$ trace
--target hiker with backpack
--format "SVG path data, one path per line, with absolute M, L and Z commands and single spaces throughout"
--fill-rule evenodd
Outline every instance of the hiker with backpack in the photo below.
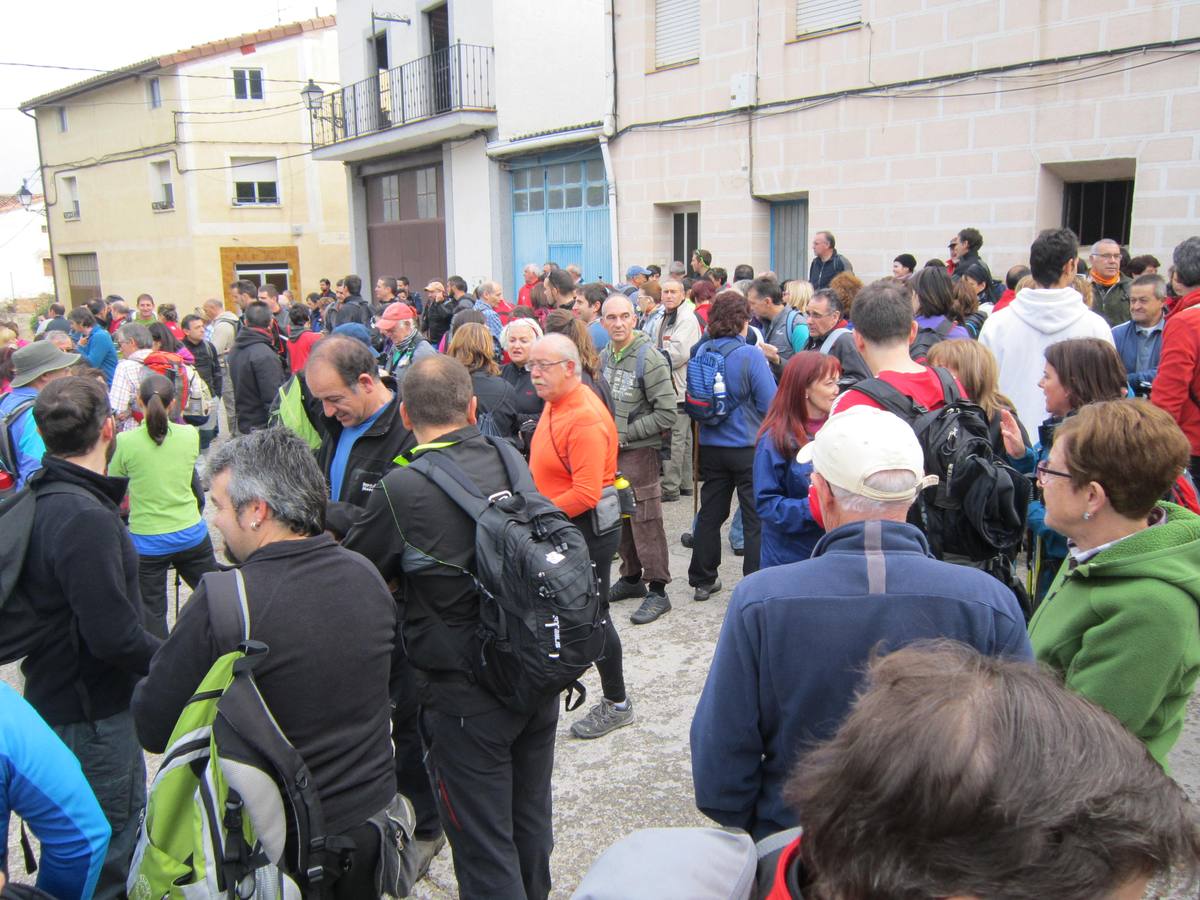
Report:
M 954 284 L 943 268 L 925 266 L 906 282 L 913 292 L 914 314 L 918 330 L 917 335 L 910 346 L 910 358 L 920 363 L 924 363 L 930 348 L 939 342 L 949 339 L 968 339 L 970 335 L 965 327 L 955 322 L 956 308 Z
M 688 579 L 694 590 L 694 601 L 704 601 L 723 588 L 716 574 L 721 560 L 721 526 L 729 516 L 731 499 L 736 489 L 743 518 L 744 540 L 743 575 L 755 572 L 760 565 L 760 525 L 754 500 L 753 465 L 757 433 L 776 393 L 776 385 L 763 352 L 747 343 L 744 335 L 749 326 L 750 308 L 745 296 L 727 289 L 715 297 L 709 316 L 707 337 L 695 346 L 687 368 L 685 410 L 699 425 L 698 479 L 703 482 Z
M 809 329 L 805 316 L 785 303 L 782 288 L 778 281 L 769 277 L 760 277 L 749 284 L 746 294 L 752 314 L 761 326 L 764 339 L 759 345 L 766 358 L 777 381 L 781 376 L 784 367 L 794 354 L 802 350 L 808 341 Z
M 656 345 L 669 359 L 676 398 L 676 413 L 672 428 L 670 457 L 663 462 L 662 492 L 664 502 L 674 502 L 681 496 L 688 496 L 694 494 L 693 471 L 693 425 L 684 408 L 687 366 L 693 348 L 700 339 L 704 328 L 692 301 L 686 299 L 683 283 L 676 278 L 670 277 L 661 282 L 661 293 L 664 312 L 657 336 Z
M 167 572 L 171 567 L 194 591 L 202 574 L 218 568 L 207 526 L 201 514 L 204 493 L 194 466 L 200 454 L 198 429 L 169 420 L 175 400 L 175 387 L 168 378 L 151 372 L 138 388 L 138 402 L 144 418 L 139 428 L 119 434 L 108 474 L 129 479 L 129 532 L 138 554 L 139 585 L 147 630 L 161 639 L 167 638 Z
M 95 895 L 102 899 L 124 897 L 125 878 L 146 796 L 146 772 L 129 707 L 135 681 L 147 671 L 160 642 L 143 628 L 138 581 L 138 556 L 117 509 L 126 489 L 126 479 L 105 475 L 108 453 L 116 437 L 108 397 L 100 380 L 90 377 L 63 377 L 40 390 L 32 412 L 46 447 L 42 468 L 23 491 L 4 505 L 0 525 L 0 552 L 8 556 L 0 567 L 7 596 L 2 596 L 5 627 L 0 632 L 6 662 L 23 656 L 24 696 L 76 756 L 113 831 Z M 77 558 L 79 548 L 86 548 L 86 558 Z
M 136 323 L 127 323 L 118 329 L 115 340 L 122 357 L 117 363 L 109 390 L 110 404 L 117 421 L 118 431 L 127 431 L 137 427 L 138 421 L 135 417 L 137 389 L 148 370 L 143 361 L 153 352 L 153 339 L 147 327 Z
M 849 385 L 870 376 L 870 371 L 855 346 L 842 300 L 831 289 L 823 289 L 815 292 L 807 304 L 806 317 L 809 330 L 809 338 L 803 349 L 821 352 L 836 357 L 841 367 L 843 385 Z
M 612 294 L 604 303 L 602 321 L 610 339 L 601 354 L 601 368 L 613 394 L 618 442 L 618 467 L 637 501 L 632 513 L 623 515 L 619 548 L 621 578 L 610 588 L 609 601 L 640 597 L 642 603 L 629 617 L 635 626 L 654 622 L 672 608 L 665 589 L 671 578 L 662 510 L 661 453 L 675 418 L 675 394 L 669 365 L 649 337 L 635 329 L 636 316 L 632 301 L 621 294 Z
M 71 374 L 71 367 L 80 362 L 79 355 L 64 352 L 47 341 L 37 341 L 15 350 L 11 357 L 13 372 L 10 391 L 0 396 L 0 503 L 24 486 L 30 477 L 41 468 L 46 446 L 34 420 L 33 408 L 39 392 L 56 379 Z
M 938 478 L 936 485 L 923 492 L 913 507 L 910 520 L 922 529 L 935 557 L 985 568 L 1017 592 L 1012 563 L 1023 536 L 1030 483 L 1012 466 L 1007 456 L 994 451 L 994 435 L 984 411 L 967 396 L 962 386 L 948 370 L 930 368 L 911 359 L 910 348 L 918 333 L 908 286 L 888 277 L 864 287 L 854 303 L 854 342 L 874 375 L 842 394 L 833 407 L 834 417 L 861 405 L 892 412 L 912 426 L 925 452 L 928 473 Z
M 521 455 L 502 440 L 482 436 L 473 423 L 476 405 L 470 375 L 457 360 L 439 355 L 414 362 L 405 380 L 402 416 L 421 442 L 404 456 L 408 463 L 389 472 L 369 498 L 365 515 L 345 539 L 345 546 L 372 560 L 384 578 L 397 585 L 404 604 L 403 639 L 421 691 L 421 728 L 443 825 L 452 848 L 459 896 L 465 899 L 545 900 L 550 890 L 550 855 L 553 846 L 551 784 L 560 691 L 583 670 L 574 668 L 563 678 L 551 677 L 588 646 L 597 654 L 604 650 L 600 603 L 582 535 L 536 491 Z
M 470 374 L 477 403 L 477 423 L 481 433 L 506 439 L 516 444 L 518 426 L 515 391 L 500 375 L 500 369 L 495 360 L 493 337 L 485 324 L 468 323 L 455 330 L 447 354 L 465 365 Z
M 266 303 L 255 301 L 247 304 L 244 313 L 244 326 L 237 334 L 230 354 L 229 377 L 233 381 L 238 433 L 245 434 L 267 427 L 269 410 L 277 391 L 287 378 L 286 361 L 286 349 L 280 356 L 279 341 L 270 309 Z
M 1023 614 L 1012 593 L 985 573 L 935 560 L 921 531 L 906 522 L 909 508 L 928 484 L 924 453 L 911 427 L 897 416 L 872 408 L 856 408 L 833 415 L 800 451 L 797 461 L 812 464 L 811 515 L 826 531 L 808 560 L 764 569 L 745 578 L 734 590 L 691 729 L 692 770 L 698 809 L 724 826 L 744 829 L 757 839 L 798 824 L 796 811 L 784 800 L 783 787 L 797 756 L 832 734 L 853 703 L 865 665 L 882 643 L 889 651 L 921 639 L 946 638 L 963 642 L 983 653 L 1032 660 Z
M 128 883 L 132 896 L 162 896 L 183 883 L 210 896 L 242 893 L 241 879 L 258 874 L 266 860 L 251 854 L 256 834 L 245 831 L 249 820 L 283 876 L 300 886 L 295 896 L 318 898 L 378 897 L 382 864 L 381 848 L 399 849 L 379 826 L 397 796 L 388 715 L 396 614 L 391 594 L 369 561 L 340 547 L 324 530 L 325 482 L 305 444 L 284 429 L 267 429 L 216 446 L 208 459 L 215 522 L 236 572 L 206 574 L 134 693 L 132 705 L 138 738 L 149 751 L 161 754 L 175 737 L 163 769 L 179 776 L 157 779 Z M 194 709 L 215 699 L 199 689 L 224 667 L 225 680 L 217 689 L 216 717 L 198 736 L 186 732 Z M 239 781 L 263 753 L 281 743 L 295 766 L 292 771 L 260 771 Z M 200 784 L 193 768 L 168 764 L 183 753 L 210 756 L 212 768 Z M 299 870 L 273 852 L 288 832 L 305 864 Z M 191 821 L 205 816 L 206 799 L 222 804 L 220 820 L 199 831 Z M 302 804 L 308 818 L 296 821 L 294 809 Z M 257 686 L 248 698 L 240 689 Z M 326 839 L 324 851 L 312 842 Z

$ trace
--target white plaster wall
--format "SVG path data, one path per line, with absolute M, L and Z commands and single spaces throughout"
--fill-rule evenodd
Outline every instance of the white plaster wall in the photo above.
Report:
M 43 260 L 50 257 L 48 236 L 42 229 L 46 222 L 39 203 L 28 211 L 19 208 L 0 213 L 0 299 L 7 300 L 35 297 L 41 293 L 53 293 L 53 279 L 43 274 Z
M 446 145 L 444 160 L 447 189 L 447 258 L 449 273 L 461 275 L 472 288 L 482 280 L 499 277 L 500 261 L 494 258 L 493 232 L 501 226 L 492 215 L 491 169 L 495 165 L 485 155 L 486 138 L 482 137 Z
M 1167 259 L 1177 241 L 1195 232 L 1200 208 L 1200 69 L 1192 57 L 1151 52 L 1133 57 L 1029 69 L 1003 82 L 982 76 L 904 97 L 827 97 L 805 109 L 764 108 L 755 115 L 753 186 L 750 177 L 750 133 L 743 112 L 685 125 L 633 128 L 611 144 L 618 183 L 621 256 L 662 262 L 671 251 L 670 212 L 688 203 L 700 208 L 700 242 L 727 268 L 744 261 L 761 270 L 769 264 L 769 204 L 762 199 L 808 196 L 810 229 L 831 229 L 861 276 L 886 275 L 896 253 L 945 257 L 949 236 L 970 224 L 984 233 L 983 255 L 997 275 L 1026 256 L 1037 229 L 1060 225 L 1062 179 L 1044 167 L 1123 158 L 1135 160 L 1135 179 L 1131 251 Z M 864 26 L 804 41 L 787 41 L 791 2 L 764 0 L 758 38 L 760 104 L 1009 63 L 1200 35 L 1200 4 L 1155 0 L 990 0 L 863 0 Z M 733 0 L 715 5 L 704 19 L 700 62 L 671 70 L 647 71 L 653 6 L 623 5 L 618 23 L 619 129 L 676 116 L 728 110 L 729 78 L 755 64 L 754 2 Z
M 494 15 L 497 113 L 500 139 L 559 129 L 578 124 L 601 121 L 607 108 L 604 86 L 605 53 L 603 0 L 496 0 Z

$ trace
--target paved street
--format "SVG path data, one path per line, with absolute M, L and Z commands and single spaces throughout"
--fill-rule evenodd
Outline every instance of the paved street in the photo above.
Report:
M 634 724 L 598 741 L 584 742 L 570 738 L 567 727 L 582 711 L 564 715 L 560 724 L 554 783 L 556 845 L 553 858 L 554 897 L 568 897 L 583 873 L 602 850 L 623 835 L 643 826 L 705 825 L 706 821 L 693 806 L 688 743 L 690 721 L 729 597 L 727 589 L 706 603 L 694 603 L 685 583 L 689 552 L 678 544 L 678 534 L 689 526 L 692 510 L 690 497 L 679 502 L 666 505 L 669 543 L 672 547 L 672 570 L 678 579 L 668 589 L 675 609 L 656 623 L 636 628 L 627 622 L 636 601 L 619 603 L 613 610 L 623 640 L 627 683 L 638 716 Z M 1200 705 L 1193 701 L 1189 723 L 1171 758 L 1175 777 L 1194 796 L 1200 795 Z M 448 850 L 444 850 L 414 896 L 437 900 L 457 897 Z M 741 560 L 727 554 L 722 564 L 721 579 L 729 587 L 739 579 Z M 10 830 L 10 867 L 21 872 L 15 827 Z M 585 679 L 591 699 L 600 697 L 599 679 L 593 674 Z M 4 678 L 15 684 L 19 681 L 15 667 L 4 667 Z

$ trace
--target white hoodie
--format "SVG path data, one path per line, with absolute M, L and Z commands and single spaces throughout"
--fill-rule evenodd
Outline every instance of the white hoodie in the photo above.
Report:
M 1087 308 L 1081 296 L 1073 287 L 1056 289 L 1026 288 L 1020 291 L 1010 305 L 987 318 L 978 340 L 993 352 L 999 365 L 1000 391 L 1013 401 L 1019 419 L 1031 436 L 1048 416 L 1043 393 L 1038 386 L 1045 364 L 1044 350 L 1052 344 L 1069 339 L 1093 337 L 1113 343 L 1110 327 L 1101 316 Z

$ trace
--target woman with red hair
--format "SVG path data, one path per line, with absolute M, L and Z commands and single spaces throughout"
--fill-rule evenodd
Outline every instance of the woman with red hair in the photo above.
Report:
M 761 568 L 808 559 L 825 530 L 813 516 L 809 501 L 811 463 L 797 463 L 797 451 L 810 441 L 824 423 L 837 396 L 841 366 L 835 357 L 813 351 L 805 351 L 794 355 L 784 368 L 776 395 L 759 431 L 753 466 L 753 476 L 756 506 L 761 522 Z

